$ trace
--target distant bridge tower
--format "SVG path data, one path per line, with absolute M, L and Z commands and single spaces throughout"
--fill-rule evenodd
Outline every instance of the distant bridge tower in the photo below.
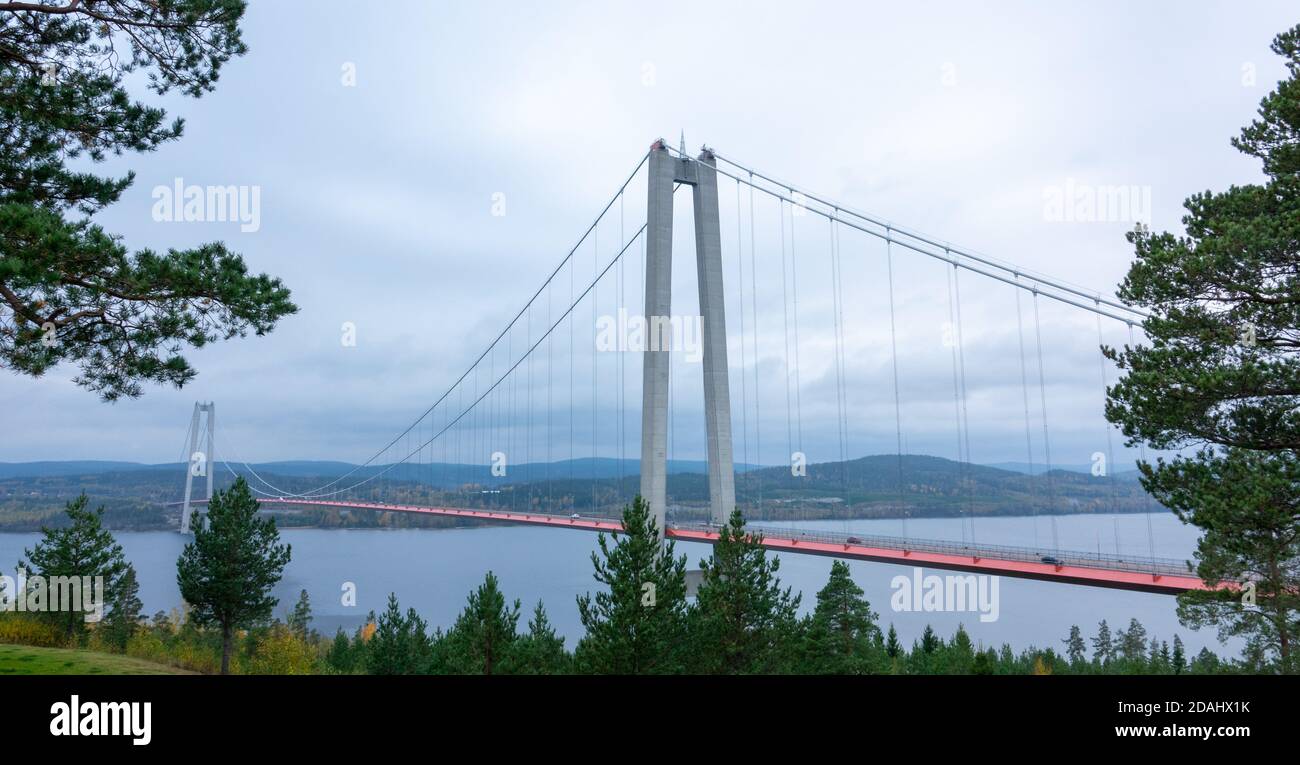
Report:
M 710 515 L 713 522 L 724 523 L 736 505 L 729 390 L 716 159 L 706 147 L 696 161 L 672 156 L 661 139 L 653 144 L 649 153 L 645 299 L 646 345 L 643 354 L 643 410 L 641 460 L 641 496 L 648 502 L 661 537 L 666 521 L 667 446 L 670 349 L 660 340 L 671 336 L 671 283 L 674 184 L 693 186 L 696 256 L 703 348 L 703 367 Z
M 213 402 L 195 402 L 189 433 L 189 450 L 186 468 L 186 481 L 180 529 L 182 533 L 190 533 L 192 485 L 194 477 L 206 477 L 206 499 L 211 500 L 213 493 L 213 470 L 215 415 L 215 406 Z M 206 414 L 205 424 L 206 440 L 204 451 L 199 450 L 200 418 Z

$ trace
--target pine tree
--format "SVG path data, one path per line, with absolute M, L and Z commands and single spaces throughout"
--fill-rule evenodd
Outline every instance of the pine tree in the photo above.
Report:
M 269 593 L 280 580 L 291 556 L 291 546 L 279 544 L 279 535 L 273 518 L 257 518 L 259 506 L 243 478 L 238 478 L 228 490 L 216 492 L 209 503 L 206 520 L 195 525 L 193 540 L 185 546 L 177 565 L 177 581 L 182 596 L 190 607 L 189 618 L 198 626 L 215 626 L 220 629 L 222 641 L 221 673 L 228 674 L 235 631 L 270 619 L 278 600 Z
M 885 650 L 890 659 L 896 659 L 902 651 L 902 647 L 898 639 L 897 633 L 893 624 L 891 623 L 885 645 Z
M 599 554 L 591 555 L 596 579 L 603 587 L 601 591 L 578 597 L 579 616 L 587 633 L 575 650 L 575 661 L 580 671 L 604 674 L 672 674 L 683 668 L 686 608 L 685 557 L 675 558 L 673 542 L 666 540 L 661 542 L 647 503 L 638 496 L 623 512 L 623 533 L 612 543 L 605 534 L 598 535 Z
M 427 623 L 411 608 L 403 615 L 395 593 L 390 593 L 385 611 L 377 618 L 371 612 L 369 622 L 375 624 L 374 632 L 366 645 L 366 671 L 373 675 L 400 675 L 421 673 L 427 669 L 431 655 L 431 642 L 427 632 Z
M 46 585 L 45 596 L 52 607 L 54 597 L 66 598 L 71 595 L 78 603 L 60 603 L 57 610 L 48 611 L 48 617 L 58 623 L 66 638 L 78 637 L 84 632 L 86 615 L 81 609 L 88 594 L 83 591 L 88 577 L 91 586 L 103 586 L 102 598 L 111 599 L 119 595 L 120 581 L 127 567 L 122 549 L 113 536 L 102 524 L 103 506 L 94 511 L 87 510 L 88 498 L 83 494 L 66 505 L 65 512 L 70 522 L 65 526 L 57 528 L 42 527 L 42 537 L 31 550 L 23 550 L 27 563 L 18 565 L 31 574 L 42 577 Z M 74 581 L 80 597 L 70 588 Z M 96 578 L 102 578 L 102 585 L 95 585 Z
M 196 98 L 212 90 L 222 65 L 245 52 L 239 27 L 245 4 L 240 0 L 114 0 L 110 3 L 8 3 L 0 6 L 0 104 L 0 326 L 0 365 L 34 377 L 67 360 L 80 366 L 75 382 L 109 400 L 140 395 L 142 382 L 185 385 L 196 373 L 179 350 L 247 334 L 269 332 L 280 318 L 297 310 L 280 282 L 265 275 L 250 276 L 242 258 L 217 242 L 183 250 L 128 252 L 118 238 L 91 221 L 94 215 L 121 198 L 135 176 L 101 177 L 88 171 L 111 154 L 152 151 L 182 135 L 183 120 L 167 121 L 165 110 L 134 100 L 125 80 L 148 71 L 148 87 L 160 96 L 174 89 Z
M 1086 647 L 1080 629 L 1077 625 L 1072 625 L 1069 634 L 1068 638 L 1063 641 L 1067 647 L 1067 654 L 1070 664 L 1076 668 L 1086 662 Z
M 1179 596 L 1179 620 L 1189 627 L 1217 626 L 1222 638 L 1243 636 L 1283 673 L 1300 671 L 1294 644 L 1300 628 L 1300 406 L 1300 193 L 1300 29 L 1300 25 L 1275 37 L 1272 49 L 1285 60 L 1289 76 L 1262 100 L 1257 118 L 1232 141 L 1236 149 L 1261 161 L 1266 180 L 1261 184 L 1235 185 L 1220 193 L 1201 192 L 1185 200 L 1184 236 L 1138 230 L 1128 235 L 1137 257 L 1118 292 L 1121 300 L 1149 311 L 1142 325 L 1151 345 L 1104 350 L 1125 374 L 1108 392 L 1106 417 L 1121 428 L 1130 445 L 1141 442 L 1160 450 L 1198 449 L 1194 454 L 1140 465 L 1142 485 L 1162 504 L 1202 531 L 1196 553 L 1196 574 L 1208 582 L 1255 583 L 1253 603 L 1231 588 L 1194 589 Z
M 836 559 L 832 564 L 828 583 L 817 593 L 817 604 L 806 630 L 804 672 L 833 674 L 864 674 L 879 671 L 884 668 L 878 649 L 881 636 L 876 622 L 877 614 L 872 611 L 863 591 L 852 579 L 848 565 Z M 888 655 L 892 660 L 899 650 L 896 634 L 891 624 L 889 637 L 894 651 Z
M 921 651 L 927 654 L 932 654 L 937 650 L 940 645 L 940 641 L 935 634 L 931 626 L 927 624 L 923 632 L 921 640 Z
M 1108 665 L 1113 659 L 1115 650 L 1110 629 L 1105 619 L 1099 623 L 1097 636 L 1091 640 L 1094 652 L 1093 661 L 1101 667 Z
M 1190 667 L 1190 674 L 1205 675 L 1217 674 L 1220 670 L 1221 663 L 1217 655 L 1212 652 L 1207 648 L 1202 648 L 1201 650 L 1193 660 Z
M 469 595 L 467 605 L 446 637 L 447 645 L 446 669 L 453 674 L 500 674 L 504 670 L 509 671 L 511 656 L 517 637 L 517 626 L 520 604 L 518 599 L 508 608 L 496 576 L 490 571 L 486 574 L 484 583 Z
M 946 674 L 963 675 L 971 673 L 975 658 L 974 648 L 969 635 L 960 623 L 952 641 L 948 646 L 946 666 Z
M 336 671 L 345 674 L 351 674 L 356 669 L 356 656 L 351 643 L 341 626 L 337 631 L 326 657 L 327 664 Z
M 138 630 L 144 603 L 139 599 L 139 587 L 135 570 L 132 564 L 128 564 L 118 582 L 112 597 L 111 607 L 103 626 L 103 631 L 106 641 L 119 651 L 125 651 L 128 642 Z
M 288 619 L 288 626 L 300 639 L 307 640 L 310 634 L 310 624 L 313 617 L 308 592 L 303 589 Z
M 1119 631 L 1116 637 L 1119 655 L 1129 667 L 1129 671 L 1140 671 L 1146 659 L 1147 641 L 1147 632 L 1144 626 L 1135 618 L 1131 618 L 1128 629 Z
M 1171 661 L 1172 670 L 1175 675 L 1182 675 L 1187 669 L 1184 645 L 1179 636 L 1175 635 L 1173 642 L 1173 649 Z
M 571 658 L 564 648 L 564 638 L 557 635 L 550 623 L 540 599 L 528 624 L 528 632 L 517 639 L 511 659 L 511 671 L 517 674 L 531 674 L 546 675 L 567 673 L 571 666 Z
M 797 654 L 799 596 L 793 596 L 790 588 L 782 589 L 778 576 L 779 560 L 767 556 L 760 534 L 745 532 L 743 515 L 736 509 L 720 530 L 710 558 L 700 561 L 703 575 L 695 603 L 688 616 L 691 661 L 690 668 L 695 672 L 709 674 L 771 674 L 792 668 Z

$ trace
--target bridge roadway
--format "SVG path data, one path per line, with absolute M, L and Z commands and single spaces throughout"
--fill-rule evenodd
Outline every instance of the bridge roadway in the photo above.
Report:
M 762 533 L 762 545 L 775 551 L 997 575 L 1096 587 L 1170 594 L 1212 587 L 1189 571 L 1186 562 L 1173 559 L 1111 556 L 1074 551 L 1045 551 L 1024 547 L 967 544 L 956 542 L 821 531 L 809 531 L 780 527 L 753 525 L 749 528 Z M 491 522 L 515 523 L 620 534 L 623 528 L 619 519 L 597 517 L 349 501 L 284 498 L 262 498 L 261 503 L 358 509 L 468 518 Z M 706 523 L 669 524 L 665 536 L 677 540 L 706 543 L 715 542 L 719 536 L 717 527 Z

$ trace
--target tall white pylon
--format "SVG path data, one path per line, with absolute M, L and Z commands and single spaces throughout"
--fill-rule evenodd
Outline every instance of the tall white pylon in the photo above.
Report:
M 661 538 L 664 532 L 666 517 L 667 440 L 670 349 L 659 333 L 671 334 L 671 276 L 674 184 L 693 186 L 698 291 L 702 324 L 704 393 L 711 520 L 723 524 L 735 507 L 735 484 L 730 408 L 717 177 L 714 154 L 706 148 L 696 161 L 671 156 L 662 139 L 652 145 L 648 163 L 648 186 L 645 317 L 648 337 L 643 354 L 643 410 L 641 464 L 641 495 L 648 504 Z
M 190 428 L 188 459 L 186 465 L 186 482 L 180 529 L 182 533 L 190 533 L 192 485 L 194 477 L 206 477 L 206 498 L 210 501 L 213 495 L 213 467 L 215 420 L 215 406 L 213 402 L 195 402 Z M 199 451 L 200 416 L 206 414 L 206 436 L 205 451 Z

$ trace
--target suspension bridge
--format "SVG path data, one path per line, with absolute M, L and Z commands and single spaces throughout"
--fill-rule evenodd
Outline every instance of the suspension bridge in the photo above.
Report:
M 1096 410 L 1096 433 L 1104 432 L 1105 449 L 1093 454 L 1110 468 L 1084 477 L 1055 465 L 1045 347 L 1043 306 L 1056 306 L 1077 337 L 1080 317 L 1094 322 L 1101 398 L 1112 372 L 1102 352 L 1105 322 L 1131 345 L 1146 314 L 1115 299 L 918 233 L 802 189 L 706 148 L 696 157 L 656 140 L 543 283 L 457 378 L 431 396 L 433 403 L 361 463 L 332 478 L 277 487 L 228 446 L 216 457 L 213 403 L 196 403 L 187 437 L 189 457 L 180 527 L 188 532 L 194 508 L 193 479 L 205 475 L 210 498 L 215 463 L 245 478 L 266 504 L 424 515 L 618 533 L 620 508 L 638 494 L 646 500 L 662 537 L 708 544 L 737 507 L 772 550 L 1170 594 L 1206 587 L 1184 560 L 1157 557 L 1149 513 L 1145 554 L 1116 550 L 1105 553 L 1062 548 L 1056 517 L 1080 504 L 1070 491 L 1088 491 L 1093 511 L 1136 510 L 1118 484 L 1112 428 Z M 988 511 L 988 472 L 973 462 L 968 337 L 961 290 L 963 274 L 1012 297 L 1016 319 L 1010 379 L 975 405 L 989 416 L 974 429 L 1003 437 L 1020 418 L 1027 469 L 1020 484 L 1034 524 L 1034 545 L 998 544 L 979 528 Z M 932 396 L 908 396 L 946 382 L 950 370 L 953 485 L 939 488 L 917 466 L 906 437 L 934 454 L 941 448 L 930 427 L 940 416 Z M 698 313 L 674 314 L 675 200 L 681 189 L 690 188 Z M 904 297 L 933 305 L 946 317 L 936 349 L 948 369 L 940 376 L 914 353 L 916 328 L 901 318 Z M 867 506 L 888 509 L 900 533 L 885 535 L 784 524 L 847 517 Z M 911 532 L 907 521 L 927 497 L 961 525 L 961 540 L 926 539 Z M 670 493 L 670 459 L 693 449 L 704 454 L 705 482 Z M 888 470 L 870 470 L 852 454 L 888 452 Z M 944 289 L 916 286 L 940 275 Z M 877 377 L 875 388 L 854 380 Z M 643 313 L 630 311 L 642 297 Z

